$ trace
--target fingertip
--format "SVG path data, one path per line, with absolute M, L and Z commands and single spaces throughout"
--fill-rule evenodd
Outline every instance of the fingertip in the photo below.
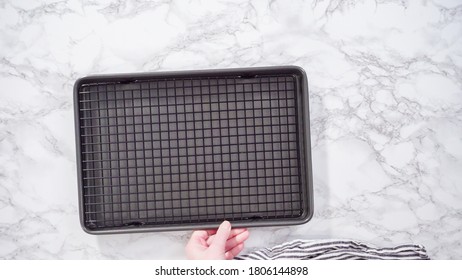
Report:
M 202 238 L 206 238 L 208 236 L 207 232 L 206 232 L 202 230 L 196 230 L 198 231 L 193 231 L 191 235 L 192 240 L 193 239 Z
M 224 229 L 231 229 L 231 223 L 228 221 L 226 220 L 222 222 L 220 226 L 221 227 Z
M 244 246 L 243 242 L 232 249 L 225 253 L 225 257 L 227 260 L 231 260 L 232 259 L 236 256 L 243 250 Z
M 246 231 L 242 232 L 239 236 L 239 241 L 242 242 L 246 241 L 250 236 L 250 232 L 249 231 Z
M 245 228 L 233 228 L 232 230 L 232 234 L 236 235 L 246 231 L 248 230 Z
M 210 247 L 220 250 L 224 251 L 226 242 L 227 241 L 231 231 L 231 223 L 225 220 L 220 225 L 215 235 L 214 236 L 212 243 L 211 242 Z

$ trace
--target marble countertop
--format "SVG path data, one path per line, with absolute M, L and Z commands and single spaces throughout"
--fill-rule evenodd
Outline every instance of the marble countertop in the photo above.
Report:
M 124 0 L 84 1 L 19 1 L 8 0 L 0 2 L 0 259 L 171 259 L 184 258 L 183 248 L 191 232 L 181 232 L 95 236 L 84 233 L 79 226 L 72 93 L 74 80 L 82 76 L 95 73 L 104 73 L 283 65 L 298 65 L 305 69 L 309 78 L 315 205 L 315 215 L 309 223 L 301 226 L 252 229 L 246 250 L 273 245 L 294 239 L 352 238 L 380 246 L 391 246 L 411 242 L 425 245 L 430 257 L 437 259 L 462 259 L 462 7 L 459 0 L 399 1 L 152 1 Z

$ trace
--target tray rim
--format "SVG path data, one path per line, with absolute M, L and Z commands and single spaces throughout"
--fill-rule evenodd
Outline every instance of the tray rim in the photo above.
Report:
M 305 171 L 303 176 L 307 186 L 302 191 L 302 195 L 308 205 L 303 205 L 304 212 L 300 217 L 294 218 L 289 218 L 265 220 L 232 221 L 233 227 L 257 227 L 280 226 L 299 225 L 304 224 L 312 219 L 314 212 L 313 183 L 310 130 L 309 99 L 308 81 L 306 73 L 302 67 L 293 65 L 281 66 L 254 67 L 213 69 L 169 71 L 105 74 L 91 75 L 82 77 L 76 80 L 73 89 L 75 137 L 76 148 L 78 189 L 79 218 L 81 227 L 86 233 L 95 235 L 110 234 L 133 233 L 174 231 L 192 230 L 218 228 L 219 222 L 195 223 L 190 223 L 182 225 L 173 225 L 165 224 L 157 226 L 148 226 L 144 225 L 140 227 L 135 226 L 131 227 L 99 229 L 91 229 L 86 226 L 84 218 L 83 183 L 81 160 L 81 142 L 78 93 L 81 86 L 86 83 L 96 82 L 102 79 L 108 82 L 121 80 L 132 81 L 143 79 L 176 78 L 213 76 L 213 77 L 233 75 L 239 74 L 244 75 L 274 74 L 275 71 L 280 71 L 276 74 L 293 74 L 297 80 L 297 86 L 300 86 L 300 93 L 296 92 L 301 97 L 302 115 L 299 114 L 298 118 L 300 125 L 304 130 L 303 141 L 299 143 L 302 150 L 303 155 L 308 166 L 304 166 Z

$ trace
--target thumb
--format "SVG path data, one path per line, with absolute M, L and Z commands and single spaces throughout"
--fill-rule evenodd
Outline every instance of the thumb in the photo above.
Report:
M 213 250 L 225 252 L 225 249 L 226 243 L 231 231 L 231 226 L 230 222 L 226 221 L 222 222 L 218 229 L 212 242 L 212 243 L 209 248 Z

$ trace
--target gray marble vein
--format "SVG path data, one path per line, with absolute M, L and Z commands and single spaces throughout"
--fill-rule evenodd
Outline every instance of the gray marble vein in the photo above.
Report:
M 246 251 L 295 239 L 351 238 L 381 246 L 390 246 L 411 242 L 425 245 L 430 257 L 437 259 L 462 259 L 462 4 L 459 0 L 396 1 L 388 0 L 366 1 L 177 1 L 106 0 L 102 1 L 23 1 L 1 0 L 0 5 L 0 259 L 184 259 L 183 249 L 190 232 L 91 236 L 81 231 L 78 216 L 72 90 L 74 81 L 79 77 L 94 73 L 106 73 L 280 65 L 299 65 L 307 71 L 310 91 L 311 128 L 315 197 L 315 215 L 311 222 L 301 226 L 252 229 Z

